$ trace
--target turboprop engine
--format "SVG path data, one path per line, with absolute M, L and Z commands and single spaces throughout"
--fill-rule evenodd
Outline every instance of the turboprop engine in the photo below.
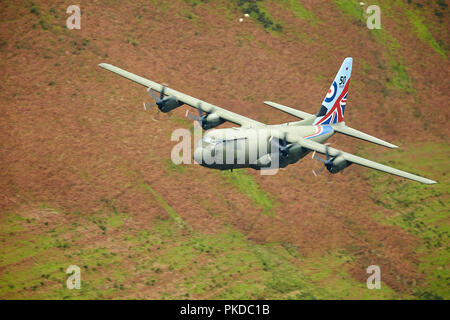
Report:
M 252 168 L 259 169 L 268 167 L 275 168 L 283 168 L 290 164 L 297 162 L 302 156 L 305 150 L 297 143 L 288 143 L 287 138 L 287 132 L 282 139 L 278 137 L 272 136 L 269 138 L 267 148 L 267 154 L 264 155 L 257 159 Z
M 178 99 L 174 96 L 170 96 L 164 97 L 165 86 L 164 85 L 160 94 L 160 97 L 157 97 L 149 87 L 148 92 L 154 99 L 155 97 L 155 103 L 150 105 L 148 105 L 144 103 L 144 109 L 146 109 L 155 105 L 157 105 L 159 110 L 165 113 L 166 113 L 182 105 L 183 105 L 183 103 L 178 101 Z
M 313 153 L 312 158 L 321 162 L 324 163 L 324 167 L 323 167 L 316 173 L 313 169 L 313 173 L 316 175 L 321 171 L 322 171 L 325 166 L 330 173 L 334 174 L 339 172 L 351 165 L 352 163 L 348 161 L 340 154 L 334 157 L 331 157 L 328 152 L 328 145 L 326 145 L 326 159 L 321 158 L 323 157 L 317 156 L 315 152 Z
M 202 128 L 202 129 L 206 130 L 214 128 L 225 122 L 225 120 L 221 118 L 215 113 L 214 112 L 208 113 L 202 111 L 201 104 L 199 104 L 197 108 L 199 115 L 200 116 L 196 116 L 189 113 L 187 113 L 187 117 L 198 122 Z
M 351 162 L 346 161 L 342 155 L 339 155 L 331 160 L 331 163 L 325 165 L 328 171 L 333 174 L 337 173 L 341 171 L 350 165 L 351 165 Z

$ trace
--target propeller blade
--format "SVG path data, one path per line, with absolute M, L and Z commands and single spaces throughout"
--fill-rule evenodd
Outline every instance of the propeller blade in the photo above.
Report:
M 165 92 L 166 85 L 163 84 L 162 89 L 160 93 L 160 99 L 163 99 L 164 95 L 164 90 Z
M 201 107 L 202 105 L 200 101 L 197 105 L 197 109 L 200 117 L 203 117 L 203 112 Z
M 328 151 L 329 147 L 329 143 L 325 143 L 324 146 L 325 144 L 325 152 L 327 161 L 330 160 L 329 152 Z
M 156 103 L 151 104 L 143 103 L 144 110 L 148 110 L 147 109 L 156 105 Z
M 196 116 L 189 113 L 187 115 L 188 119 L 189 118 L 196 121 L 201 121 L 201 118 Z
M 312 159 L 319 161 L 323 163 L 327 162 L 325 161 L 327 160 L 321 157 L 316 154 L 316 151 L 314 151 L 312 155 Z
M 151 89 L 150 87 L 148 90 L 147 90 L 150 95 L 157 101 L 161 100 L 154 94 L 154 93 Z
M 284 138 L 282 139 L 273 136 L 271 139 L 271 144 L 272 146 L 272 142 L 277 150 L 278 149 L 281 156 L 285 158 L 289 156 L 289 151 L 292 146 L 292 144 L 287 144 L 287 140 L 286 138 L 287 134 L 285 132 Z
M 312 171 L 315 177 L 316 177 L 323 171 L 324 167 L 325 166 L 321 166 L 319 169 L 315 170 L 313 169 Z
M 282 142 L 283 140 L 283 144 L 282 144 L 284 148 L 287 144 L 287 132 L 285 132 L 284 135 Z

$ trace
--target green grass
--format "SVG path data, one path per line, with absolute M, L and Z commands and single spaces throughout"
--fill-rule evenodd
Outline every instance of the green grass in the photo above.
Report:
M 186 297 L 207 297 L 215 299 L 246 299 L 262 297 L 278 297 L 293 290 L 299 290 L 305 293 L 305 296 L 311 296 L 311 285 L 291 261 L 281 246 L 263 245 L 257 245 L 245 239 L 242 234 L 231 230 L 226 230 L 220 234 L 210 235 L 195 233 L 187 238 L 180 237 L 179 230 L 169 223 L 161 222 L 163 230 L 171 230 L 170 234 L 159 233 L 157 226 L 149 235 L 150 243 L 158 243 L 159 251 L 157 259 L 150 259 L 146 264 L 152 267 L 157 276 L 151 275 L 148 281 L 157 280 L 163 273 L 174 272 L 183 277 L 177 281 L 176 288 L 166 290 L 164 297 L 168 299 L 178 299 Z
M 106 223 L 106 225 L 110 227 L 115 229 L 120 227 L 124 224 L 124 220 L 129 217 L 127 216 L 129 215 L 122 215 L 116 214 L 107 218 Z
M 326 288 L 326 295 L 322 298 L 329 299 L 387 299 L 410 298 L 409 296 L 405 296 L 395 292 L 383 282 L 381 284 L 381 289 L 375 290 L 369 290 L 365 282 L 355 281 L 346 270 L 347 264 L 355 259 L 355 258 L 341 249 L 336 252 L 332 252 L 320 255 L 313 255 L 306 258 L 303 266 L 309 276 L 316 286 Z
M 402 90 L 408 93 L 413 93 L 414 91 L 412 84 L 402 57 L 400 53 L 401 46 L 396 37 L 391 34 L 391 30 L 389 31 L 383 27 L 379 29 L 368 30 L 370 36 L 384 48 L 383 54 L 388 61 L 389 65 L 381 67 L 387 68 L 386 77 L 386 84 L 389 88 Z M 361 6 L 358 1 L 350 0 L 336 0 L 335 2 L 337 6 L 343 14 L 350 17 L 366 28 L 366 24 L 365 7 Z M 382 14 L 389 15 L 392 9 L 388 3 L 382 6 Z
M 395 2 L 403 9 L 408 19 L 412 25 L 417 36 L 424 42 L 429 44 L 433 50 L 439 54 L 445 59 L 447 58 L 447 53 L 445 49 L 440 46 L 427 27 L 426 22 L 423 16 L 419 13 L 417 13 L 413 10 L 400 1 Z
M 336 0 L 334 1 L 338 8 L 345 14 L 352 17 L 353 19 L 362 23 L 365 25 L 366 20 L 364 16 L 364 9 L 359 3 L 359 1 L 351 0 Z
M 274 210 L 276 206 L 276 203 L 272 196 L 262 190 L 258 184 L 250 174 L 246 173 L 246 171 L 241 169 L 237 169 L 232 172 L 225 171 L 220 173 L 223 177 L 227 179 L 230 183 L 238 189 L 238 191 L 244 194 L 253 201 L 255 205 L 263 209 L 263 213 L 269 215 L 275 215 Z
M 198 23 L 200 18 L 197 14 L 194 13 L 193 9 L 198 6 L 200 6 L 209 1 L 201 0 L 184 0 L 184 2 L 189 5 L 187 6 L 180 6 L 180 15 L 185 19 L 194 23 Z
M 419 174 L 437 180 L 439 184 L 427 185 L 409 181 L 399 180 L 389 175 L 374 171 L 367 171 L 369 182 L 373 185 L 372 198 L 376 203 L 389 210 L 393 214 L 387 215 L 380 212 L 375 215 L 380 222 L 399 227 L 422 239 L 416 251 L 420 255 L 419 270 L 426 277 L 425 282 L 417 287 L 415 297 L 429 299 L 450 298 L 450 291 L 448 285 L 450 278 L 448 267 L 450 259 L 450 249 L 449 245 L 450 224 L 448 202 L 449 204 L 449 185 L 448 168 L 446 164 L 450 155 L 450 146 L 446 144 L 427 143 L 413 146 L 406 150 L 380 155 L 374 159 L 403 170 Z
M 161 299 L 205 298 L 218 299 L 327 299 L 354 298 L 391 298 L 396 296 L 386 285 L 380 290 L 368 290 L 363 282 L 356 281 L 346 272 L 346 265 L 352 258 L 342 252 L 330 253 L 305 257 L 300 254 L 296 246 L 284 243 L 273 243 L 259 244 L 247 239 L 244 235 L 224 225 L 214 234 L 188 229 L 178 214 L 158 192 L 145 182 L 135 186 L 150 193 L 168 214 L 168 218 L 155 218 L 150 225 L 137 230 L 128 229 L 122 222 L 129 217 L 117 209 L 118 201 L 102 199 L 103 207 L 98 212 L 88 215 L 80 213 L 70 213 L 60 210 L 54 214 L 67 216 L 77 214 L 76 223 L 48 227 L 37 235 L 31 230 L 37 220 L 27 219 L 21 214 L 11 213 L 2 220 L 0 238 L 3 242 L 0 251 L 0 267 L 6 269 L 0 280 L 0 298 L 66 299 L 90 299 L 135 298 L 148 289 Z M 108 248 L 91 242 L 80 244 L 86 235 L 80 232 L 90 225 L 104 223 L 108 226 L 107 235 L 111 228 L 124 231 L 107 242 Z M 71 263 L 81 267 L 82 290 L 68 290 L 65 285 L 68 275 L 64 272 Z M 13 230 L 21 230 L 22 241 L 7 242 Z M 244 176 L 244 181 L 255 189 L 252 179 Z M 87 234 L 102 232 L 91 228 Z
M 100 284 L 103 280 L 102 273 L 96 269 L 102 266 L 111 266 L 119 260 L 105 248 L 98 248 L 80 247 L 73 244 L 77 236 L 79 228 L 78 224 L 58 226 L 54 228 L 46 227 L 38 234 L 34 234 L 32 228 L 36 226 L 37 221 L 26 222 L 26 219 L 19 219 L 17 214 L 9 214 L 2 225 L 8 228 L 17 229 L 18 223 L 22 228 L 20 238 L 16 238 L 12 241 L 8 238 L 4 228 L 0 232 L 0 238 L 3 244 L 0 249 L 0 267 L 5 269 L 0 280 L 0 297 L 22 299 L 26 298 L 41 299 L 57 299 L 81 297 L 86 298 L 99 298 L 102 293 Z M 82 270 L 82 290 L 70 290 L 66 289 L 66 281 L 68 276 L 65 272 L 66 268 L 72 264 L 79 265 Z M 83 221 L 84 226 L 89 221 Z
M 190 230 L 190 228 L 179 215 L 167 202 L 158 192 L 147 183 L 145 182 L 141 182 L 140 187 L 149 192 L 153 195 L 156 200 L 165 210 L 169 215 L 171 219 L 176 222 L 179 226 L 188 230 Z
M 187 296 L 192 298 L 205 297 L 213 299 L 310 299 L 371 298 L 375 299 L 397 297 L 389 287 L 383 285 L 382 290 L 368 290 L 365 284 L 352 279 L 345 269 L 349 258 L 342 254 L 333 254 L 317 255 L 306 258 L 299 254 L 296 247 L 280 243 L 257 244 L 248 240 L 240 233 L 228 228 L 214 235 L 195 232 L 188 237 L 181 237 L 179 228 L 167 221 L 161 221 L 155 228 L 138 239 L 130 239 L 138 249 L 144 251 L 151 247 L 158 255 L 142 263 L 155 273 L 150 275 L 146 281 L 153 286 L 165 274 L 170 273 L 178 279 L 175 287 L 164 292 L 165 299 L 182 299 Z M 168 234 L 161 230 L 171 230 Z
M 176 172 L 181 173 L 185 172 L 186 168 L 186 165 L 180 164 L 178 165 L 174 163 L 171 159 L 166 159 L 165 161 L 165 165 L 168 171 L 171 172 Z
M 386 80 L 387 87 L 399 89 L 409 93 L 415 92 L 412 86 L 411 80 L 407 72 L 407 69 L 403 62 L 403 58 L 398 51 L 401 49 L 401 45 L 395 37 L 389 33 L 384 29 L 375 29 L 369 31 L 372 37 L 385 48 L 384 54 L 388 61 L 389 65 L 387 66 L 389 71 L 388 76 Z
M 31 3 L 30 13 L 34 15 L 38 18 L 38 23 L 40 27 L 43 31 L 47 31 L 48 30 L 54 32 L 55 32 L 60 29 L 56 28 L 55 30 L 55 23 L 53 22 L 53 18 L 58 18 L 58 16 L 53 8 L 51 8 L 49 12 L 46 11 L 39 6 L 33 3 Z
M 302 20 L 306 20 L 314 23 L 318 20 L 317 19 L 313 13 L 305 8 L 301 3 L 300 1 L 294 0 L 277 0 L 276 2 L 280 3 L 293 13 L 296 17 Z
M 283 28 L 280 22 L 276 21 L 265 7 L 263 0 L 233 0 L 240 11 L 245 14 L 249 14 L 250 18 L 254 19 L 259 23 L 267 30 L 275 33 L 279 33 L 283 31 Z
M 192 6 L 193 7 L 197 7 L 195 6 L 201 5 L 208 2 L 208 0 L 182 0 L 186 3 Z

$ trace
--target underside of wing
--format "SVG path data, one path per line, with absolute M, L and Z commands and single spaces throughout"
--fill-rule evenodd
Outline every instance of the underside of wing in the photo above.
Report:
M 103 68 L 155 91 L 163 94 L 161 95 L 171 96 L 175 98 L 179 105 L 185 104 L 204 112 L 208 115 L 214 114 L 214 117 L 222 119 L 242 126 L 251 127 L 265 126 L 265 124 L 219 107 L 190 96 L 167 87 L 122 69 L 106 63 L 102 63 L 98 65 Z
M 329 156 L 334 157 L 343 157 L 346 161 L 363 166 L 381 171 L 398 176 L 416 181 L 426 184 L 433 184 L 437 182 L 426 178 L 425 178 L 400 170 L 360 157 L 356 156 L 352 154 L 328 147 L 322 144 L 306 139 L 301 138 L 296 140 L 301 146 L 310 150 L 325 154 L 328 152 Z

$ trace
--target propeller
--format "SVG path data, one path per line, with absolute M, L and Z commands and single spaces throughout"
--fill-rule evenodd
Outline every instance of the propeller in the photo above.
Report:
M 324 165 L 316 171 L 314 170 L 312 170 L 313 173 L 316 177 L 320 172 L 322 172 L 325 167 L 329 170 L 330 170 L 333 164 L 334 159 L 338 156 L 339 156 L 340 152 L 337 156 L 333 157 L 331 157 L 329 153 L 329 143 L 325 143 L 325 153 L 326 157 L 325 159 L 316 154 L 316 151 L 314 151 L 312 155 L 312 159 L 316 160 L 323 163 Z
M 293 144 L 287 143 L 287 132 L 285 132 L 282 140 L 278 139 L 276 140 L 277 142 L 280 155 L 284 158 L 287 158 L 289 155 L 289 151 Z
M 208 115 L 208 113 L 203 113 L 201 106 L 202 105 L 200 101 L 197 105 L 197 109 L 199 114 L 199 116 L 196 116 L 190 113 L 189 112 L 189 111 L 186 112 L 186 116 L 191 119 L 198 122 L 203 129 L 205 122 L 206 124 L 206 119 Z
M 328 151 L 329 145 L 329 143 L 326 143 L 325 146 L 325 153 L 326 157 L 325 159 L 315 153 L 317 152 L 315 150 L 312 155 L 312 159 L 316 160 L 325 164 L 322 166 L 317 170 L 312 170 L 313 174 L 317 177 L 323 170 L 326 167 L 328 169 L 330 168 L 333 162 L 334 158 L 332 156 L 331 158 Z
M 151 88 L 148 88 L 147 92 L 155 99 L 155 103 L 151 104 L 149 104 L 143 103 L 144 110 L 148 110 L 147 109 L 156 105 L 159 107 L 160 107 L 163 105 L 163 101 L 164 93 L 166 87 L 164 84 L 160 93 L 160 97 L 159 97 L 156 95 L 154 93 Z

